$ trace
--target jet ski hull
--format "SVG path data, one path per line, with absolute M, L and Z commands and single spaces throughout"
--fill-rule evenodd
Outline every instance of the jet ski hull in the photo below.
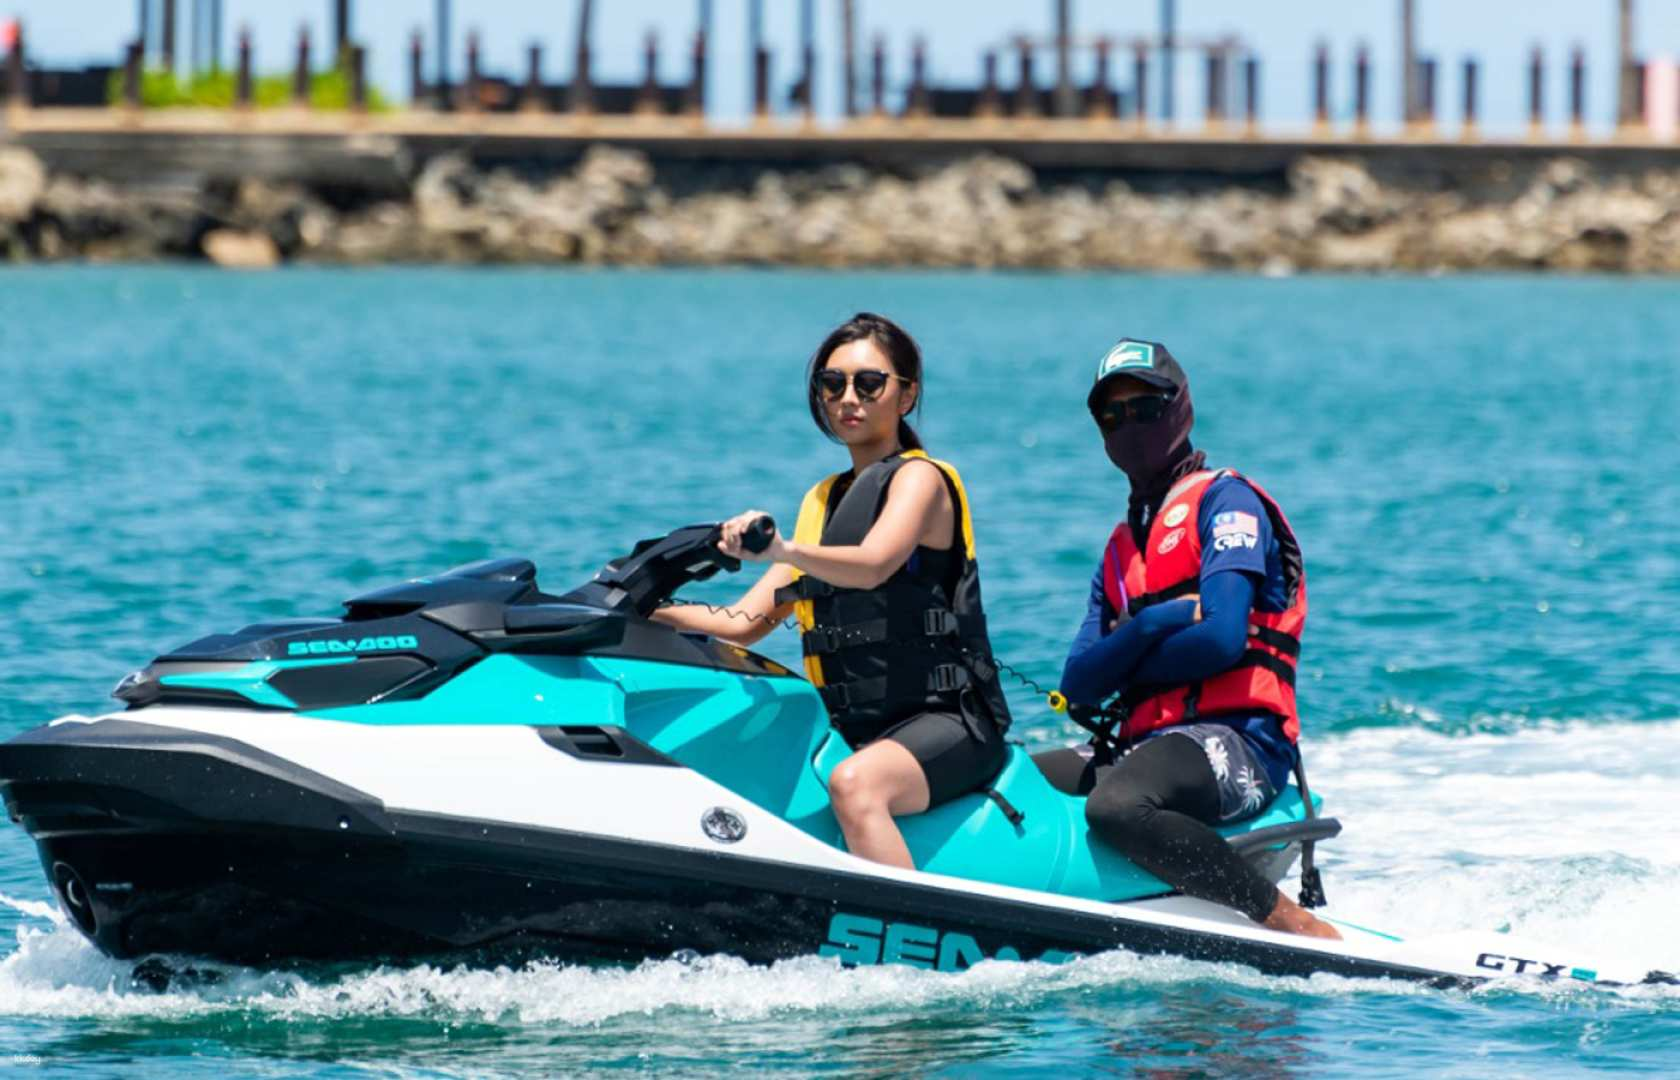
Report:
M 44 869 L 66 913 L 105 953 L 123 958 L 170 952 L 246 964 L 308 959 L 397 959 L 486 951 L 625 962 L 683 952 L 728 953 L 757 963 L 820 952 L 853 963 L 897 962 L 952 971 L 986 958 L 1059 959 L 1116 948 L 1246 964 L 1268 973 L 1439 979 L 1441 971 L 1299 947 L 1274 935 L 1232 934 L 1219 925 L 1130 916 L 1124 907 L 1084 911 L 1044 894 L 1038 903 L 922 882 L 598 834 L 388 808 L 374 797 L 237 740 L 108 718 L 94 737 L 80 725 L 42 729 L 0 747 L 0 773 L 8 809 L 37 839 Z

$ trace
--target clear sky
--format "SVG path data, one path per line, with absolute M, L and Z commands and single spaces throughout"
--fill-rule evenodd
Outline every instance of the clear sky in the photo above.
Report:
M 1560 124 L 1567 110 L 1565 56 L 1576 41 L 1588 49 L 1588 102 L 1595 125 L 1607 126 L 1613 110 L 1616 0 L 1417 0 L 1420 50 L 1440 60 L 1442 119 L 1455 125 L 1459 111 L 1462 59 L 1472 53 L 1482 61 L 1482 124 L 1491 131 L 1518 132 L 1526 121 L 1527 50 L 1540 43 L 1549 56 L 1547 111 Z M 1263 118 L 1274 127 L 1300 127 L 1310 118 L 1310 59 L 1315 42 L 1325 40 L 1334 49 L 1332 99 L 1338 115 L 1350 114 L 1352 52 L 1360 40 L 1373 46 L 1375 116 L 1386 124 L 1398 115 L 1398 0 L 1179 0 L 1180 35 L 1238 35 L 1263 58 Z M 907 77 L 910 39 L 925 33 L 935 80 L 977 83 L 982 51 L 1022 32 L 1048 33 L 1051 0 L 857 0 L 861 44 L 881 32 L 889 42 L 889 78 L 898 85 Z M 544 42 L 549 81 L 569 76 L 578 0 L 455 0 L 451 70 L 462 72 L 465 29 L 480 29 L 486 70 L 522 77 L 525 47 L 533 40 Z M 23 19 L 32 55 L 54 65 L 110 61 L 135 31 L 138 0 L 0 0 L 0 16 L 10 13 Z M 634 81 L 640 74 L 640 38 L 651 27 L 661 35 L 664 78 L 671 83 L 687 79 L 687 42 L 696 24 L 698 0 L 600 0 L 596 4 L 596 68 L 601 81 Z M 354 7 L 353 34 L 369 47 L 373 79 L 399 99 L 407 96 L 407 35 L 419 27 L 432 50 L 434 0 L 359 0 Z M 225 0 L 224 57 L 230 56 L 235 27 L 251 27 L 259 70 L 287 68 L 299 24 L 308 22 L 321 43 L 330 35 L 330 0 Z M 748 94 L 746 0 L 716 0 L 710 95 L 717 117 L 736 120 L 746 113 Z M 1072 0 L 1077 32 L 1125 36 L 1155 31 L 1159 0 Z M 1680 0 L 1637 0 L 1636 47 L 1646 56 L 1680 56 Z M 820 110 L 831 114 L 838 105 L 838 0 L 817 0 Z M 764 0 L 779 89 L 791 80 L 798 34 L 799 0 Z M 1200 114 L 1202 66 L 1199 57 L 1185 54 L 1179 63 L 1180 118 Z M 179 55 L 186 62 L 190 0 L 180 0 Z M 1049 57 L 1040 60 L 1041 79 L 1051 77 Z M 1013 64 L 1004 63 L 1005 85 L 1013 83 Z M 1116 82 L 1130 75 L 1126 65 L 1116 64 Z

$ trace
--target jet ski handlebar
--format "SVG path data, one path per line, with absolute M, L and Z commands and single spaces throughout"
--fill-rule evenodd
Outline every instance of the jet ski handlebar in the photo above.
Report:
M 754 554 L 762 554 L 769 546 L 776 532 L 776 524 L 770 515 L 761 515 L 745 530 L 741 538 L 741 546 L 747 551 Z
M 735 572 L 741 568 L 741 560 L 720 551 L 721 523 L 689 525 L 661 537 L 640 541 L 629 554 L 606 564 L 587 584 L 562 598 L 568 601 L 589 603 L 612 610 L 630 611 L 645 618 L 665 603 L 684 585 L 713 577 L 718 571 Z M 768 515 L 761 515 L 742 535 L 742 547 L 756 555 L 767 549 L 775 532 L 775 521 Z

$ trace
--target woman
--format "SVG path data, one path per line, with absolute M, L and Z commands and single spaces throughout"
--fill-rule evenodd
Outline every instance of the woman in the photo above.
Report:
M 719 548 L 730 556 L 774 564 L 733 608 L 671 607 L 655 614 L 663 622 L 748 646 L 791 614 L 799 618 L 807 673 L 822 695 L 836 729 L 854 751 L 828 778 L 832 804 L 850 852 L 889 865 L 913 869 L 912 858 L 892 818 L 921 812 L 988 785 L 1006 760 L 1003 733 L 1010 721 L 987 641 L 969 512 L 959 476 L 952 466 L 928 458 L 906 418 L 921 403 L 921 352 L 906 331 L 882 316 L 862 312 L 830 333 L 810 359 L 807 390 L 810 413 L 821 431 L 847 448 L 852 468 L 820 482 L 805 496 L 792 542 L 777 534 L 760 555 L 742 548 L 742 533 L 764 513 L 752 509 L 724 523 Z

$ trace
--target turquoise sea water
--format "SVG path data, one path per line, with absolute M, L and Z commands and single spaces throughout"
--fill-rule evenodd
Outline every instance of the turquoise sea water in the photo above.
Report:
M 1313 599 L 1301 691 L 1312 778 L 1348 829 L 1322 856 L 1335 915 L 1409 935 L 1491 927 L 1637 957 L 1648 967 L 1680 970 L 1680 786 L 1680 286 L 1618 279 L 1372 279 L 872 274 L 373 271 L 238 276 L 183 269 L 0 270 L 0 735 L 107 704 L 111 684 L 167 646 L 266 617 L 331 613 L 352 592 L 496 553 L 531 555 L 550 589 L 573 585 L 638 538 L 759 505 L 790 524 L 804 487 L 845 462 L 805 416 L 801 364 L 827 328 L 861 307 L 894 314 L 923 340 L 929 368 L 923 436 L 964 471 L 973 499 L 995 648 L 1023 671 L 1053 682 L 1100 545 L 1124 504 L 1124 479 L 1108 465 L 1081 404 L 1090 368 L 1120 333 L 1167 340 L 1193 376 L 1201 447 L 1264 482 L 1288 510 L 1306 546 Z M 643 1069 L 689 1074 L 751 1068 L 803 1074 L 1092 1071 L 1168 1075 L 1527 1075 L 1680 1070 L 1680 993 L 1671 988 L 1436 990 L 1332 979 L 1277 980 L 1232 967 L 1108 954 L 1057 967 L 990 963 L 958 976 L 897 969 L 842 971 L 814 958 L 756 970 L 724 957 L 635 968 L 213 970 L 205 983 L 146 991 L 56 919 L 31 843 L 10 825 L 0 836 L 0 1069 L 173 1076 L 397 1073 L 428 1076 Z M 1034 746 L 1073 741 L 1071 731 L 1020 692 L 1017 733 Z M 732 597 L 741 580 L 708 584 L 701 598 Z M 784 633 L 766 651 L 790 661 L 798 646 Z

